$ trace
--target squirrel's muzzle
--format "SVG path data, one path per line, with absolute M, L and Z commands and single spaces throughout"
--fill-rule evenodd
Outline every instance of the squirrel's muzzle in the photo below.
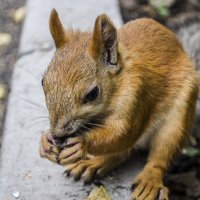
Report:
M 72 120 L 68 122 L 64 125 L 63 129 L 64 127 L 65 133 L 66 131 L 69 135 L 70 134 L 74 133 L 77 129 L 77 124 L 75 120 Z

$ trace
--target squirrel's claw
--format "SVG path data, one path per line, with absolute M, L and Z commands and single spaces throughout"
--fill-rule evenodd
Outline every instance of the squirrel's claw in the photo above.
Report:
M 74 178 L 74 180 L 79 180 L 80 178 L 83 179 L 84 183 L 89 183 L 96 179 L 98 179 L 104 177 L 108 172 L 110 170 L 109 167 L 111 164 L 109 166 L 109 163 L 105 163 L 105 159 L 102 159 L 102 157 L 97 158 L 95 157 L 93 158 L 81 160 L 75 163 L 67 165 L 66 166 L 65 174 Z
M 133 200 L 144 200 L 142 199 L 149 200 L 168 200 L 168 190 L 167 188 L 163 186 L 162 180 L 161 176 L 160 178 L 156 172 L 154 173 L 152 169 L 150 170 L 151 171 L 147 170 L 143 172 L 134 180 L 132 185 L 133 189 L 133 192 L 131 198 Z
M 57 163 L 58 156 L 60 152 L 59 148 L 53 144 L 50 138 L 50 134 L 47 132 L 45 133 L 43 133 L 41 137 L 40 144 L 39 152 L 41 157 L 43 158 L 47 158 L 49 160 L 53 162 L 56 162 Z
M 70 164 L 75 162 L 79 160 L 84 157 L 85 153 L 84 152 L 83 147 L 81 143 L 81 139 L 79 138 L 69 138 L 66 144 L 67 145 L 65 149 L 62 150 L 58 158 L 58 160 L 59 164 L 64 165 Z

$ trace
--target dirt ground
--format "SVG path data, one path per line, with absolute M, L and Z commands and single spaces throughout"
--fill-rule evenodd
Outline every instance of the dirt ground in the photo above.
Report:
M 7 43 L 5 40 L 4 44 L 5 45 L 0 45 L 0 145 L 2 136 L 3 126 L 5 115 L 7 101 L 10 88 L 9 85 L 13 68 L 17 58 L 17 54 L 18 50 L 20 36 L 23 20 L 19 22 L 15 22 L 15 20 L 13 16 L 17 9 L 22 8 L 25 4 L 25 0 L 0 0 L 0 44 L 1 44 L 1 40 L 3 40 L 1 36 L 2 33 L 7 34 Z

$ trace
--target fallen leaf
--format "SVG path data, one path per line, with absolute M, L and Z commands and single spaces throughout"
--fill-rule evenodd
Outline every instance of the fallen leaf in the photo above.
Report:
M 149 0 L 149 3 L 155 7 L 165 6 L 169 7 L 173 5 L 175 2 L 175 0 Z
M 4 84 L 0 84 L 0 100 L 4 98 L 5 98 L 6 92 L 5 85 Z
M 99 186 L 101 187 L 97 187 L 93 188 L 94 189 L 90 192 L 89 196 L 84 200 L 111 200 L 111 199 L 108 194 L 106 190 L 103 186 Z
M 11 16 L 15 23 L 19 23 L 22 22 L 25 17 L 26 13 L 26 8 L 25 7 L 21 7 L 19 8 L 12 13 Z
M 6 33 L 0 33 L 0 46 L 2 46 L 6 45 L 10 43 L 12 38 L 10 34 Z
M 170 15 L 169 9 L 168 8 L 164 6 L 161 6 L 156 8 L 158 13 L 160 14 L 160 16 L 166 17 Z
M 192 147 L 187 148 L 183 149 L 182 153 L 191 157 L 198 156 L 200 155 L 200 149 Z

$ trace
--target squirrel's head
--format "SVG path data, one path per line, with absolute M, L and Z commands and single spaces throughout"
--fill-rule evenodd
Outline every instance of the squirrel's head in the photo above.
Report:
M 55 10 L 52 10 L 50 18 L 50 31 L 56 46 L 56 52 L 43 78 L 42 83 L 45 95 L 47 107 L 49 112 L 52 135 L 56 137 L 62 137 L 89 129 L 94 123 L 99 124 L 101 119 L 110 112 L 109 105 L 112 99 L 112 95 L 116 89 L 115 84 L 120 67 L 119 61 L 117 37 L 117 31 L 110 19 L 104 14 L 97 17 L 93 32 L 91 33 L 69 30 L 64 29 Z

